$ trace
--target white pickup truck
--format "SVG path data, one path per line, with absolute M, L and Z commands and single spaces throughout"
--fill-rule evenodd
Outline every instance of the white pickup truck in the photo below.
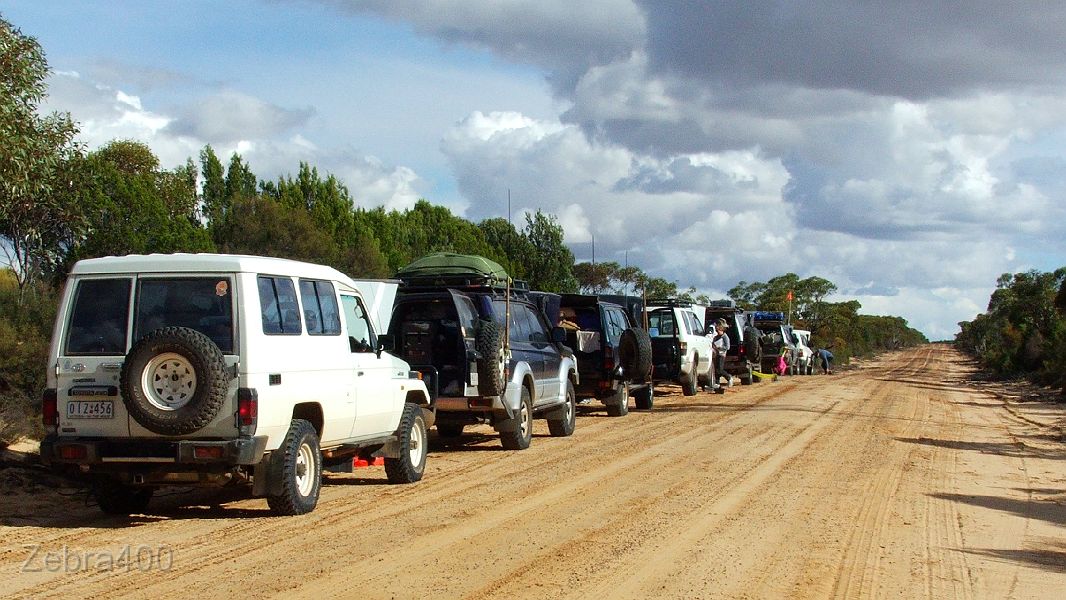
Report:
M 318 502 L 323 467 L 350 464 L 354 457 L 383 457 L 389 482 L 408 483 L 421 479 L 427 458 L 426 431 L 435 416 L 426 386 L 403 361 L 382 350 L 390 344 L 376 333 L 386 330 L 397 285 L 386 281 L 356 281 L 329 267 L 281 259 L 215 254 L 111 256 L 77 262 L 69 276 L 54 327 L 43 413 L 48 436 L 41 443 L 41 457 L 59 469 L 74 469 L 90 476 L 99 508 L 110 514 L 129 514 L 146 509 L 154 489 L 164 485 L 217 485 L 244 482 L 278 514 L 294 515 L 312 511 Z

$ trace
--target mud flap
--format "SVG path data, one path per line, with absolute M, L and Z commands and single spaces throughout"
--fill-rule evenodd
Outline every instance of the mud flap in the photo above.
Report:
M 518 419 L 514 418 L 513 414 L 508 407 L 507 411 L 501 410 L 493 411 L 492 425 L 495 431 L 500 432 L 513 432 L 518 430 L 520 425 Z
M 273 466 L 274 458 L 279 452 L 270 452 L 264 456 L 260 462 L 255 465 L 253 473 L 252 490 L 253 497 L 262 497 L 270 495 L 276 495 L 281 493 L 281 477 L 273 477 L 272 474 L 278 472 L 277 468 Z

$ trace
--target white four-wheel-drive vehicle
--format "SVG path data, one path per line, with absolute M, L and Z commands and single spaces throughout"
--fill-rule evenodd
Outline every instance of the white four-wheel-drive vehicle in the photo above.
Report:
M 155 488 L 164 485 L 215 485 L 246 482 L 279 514 L 301 514 L 313 510 L 318 500 L 323 466 L 350 464 L 354 457 L 383 456 L 389 482 L 410 483 L 422 478 L 426 460 L 426 430 L 435 416 L 426 386 L 403 361 L 382 350 L 389 344 L 375 333 L 386 330 L 396 286 L 384 281 L 356 281 L 329 267 L 280 259 L 233 255 L 179 254 L 111 257 L 81 261 L 72 269 L 59 309 L 52 342 L 43 413 L 48 434 L 41 444 L 41 457 L 58 468 L 77 469 L 92 479 L 95 498 L 106 513 L 127 514 L 144 510 Z
M 712 340 L 705 335 L 705 326 L 690 303 L 671 300 L 649 300 L 645 308 L 652 347 L 652 381 L 657 382 L 674 382 L 680 384 L 684 396 L 695 396 L 700 386 L 715 383 L 712 347 Z M 717 392 L 725 391 L 718 388 Z
M 810 345 L 811 332 L 808 330 L 792 329 L 793 340 L 796 347 L 798 374 L 805 375 L 812 375 L 814 371 L 814 362 L 815 364 L 814 352 Z

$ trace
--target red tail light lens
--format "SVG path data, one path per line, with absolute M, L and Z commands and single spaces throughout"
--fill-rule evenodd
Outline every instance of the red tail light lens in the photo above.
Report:
M 604 348 L 604 369 L 607 371 L 613 371 L 615 367 L 614 351 L 613 348 L 606 347 L 608 348 Z
M 258 395 L 256 389 L 246 388 L 239 388 L 238 393 L 237 423 L 240 433 L 249 435 L 254 434 L 257 422 L 258 410 Z
M 56 389 L 46 389 L 43 394 L 42 401 L 42 419 L 43 425 L 47 432 L 52 433 L 57 431 L 59 422 L 58 405 L 58 397 Z
M 86 458 L 88 453 L 86 447 L 82 445 L 65 445 L 59 447 L 58 452 L 60 458 L 66 460 L 82 460 Z

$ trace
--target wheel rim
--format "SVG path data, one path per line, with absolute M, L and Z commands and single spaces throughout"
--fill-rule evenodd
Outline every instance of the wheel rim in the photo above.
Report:
M 142 372 L 142 387 L 150 404 L 159 409 L 169 411 L 180 409 L 190 402 L 197 389 L 197 379 L 195 370 L 188 358 L 176 353 L 164 353 L 155 357 L 147 364 Z
M 421 464 L 422 454 L 425 448 L 424 441 L 424 429 L 418 425 L 418 421 L 412 426 L 409 439 L 409 454 L 411 464 L 417 467 Z
M 566 415 L 567 422 L 573 421 L 575 418 L 575 414 L 576 398 L 574 394 L 569 391 L 567 392 Z
M 531 433 L 531 416 L 529 407 L 527 402 L 522 402 L 521 410 L 520 412 L 521 422 L 520 427 L 523 438 L 530 437 Z
M 295 480 L 298 493 L 302 497 L 306 497 L 310 495 L 314 485 L 314 467 L 315 463 L 313 450 L 307 442 L 301 444 L 296 457 L 295 474 Z

